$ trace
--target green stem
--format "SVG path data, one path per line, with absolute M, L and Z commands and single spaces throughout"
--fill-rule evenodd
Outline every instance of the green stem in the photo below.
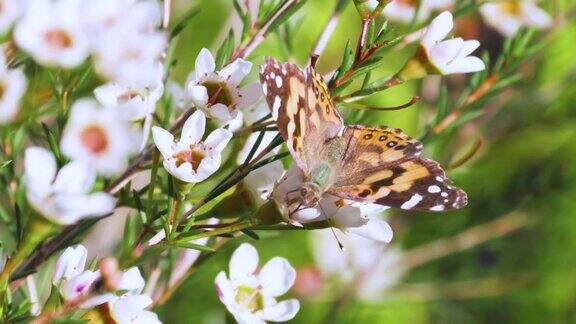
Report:
M 255 226 L 261 222 L 257 219 L 249 219 L 236 223 L 232 224 L 228 226 L 220 228 L 194 235 L 183 237 L 177 240 L 176 242 L 187 242 L 201 238 L 207 237 L 211 237 L 223 234 L 231 233 Z
M 0 275 L 0 317 L 4 316 L 3 315 L 6 298 L 9 287 L 10 278 L 15 269 L 19 266 L 33 253 L 37 246 L 53 233 L 56 229 L 56 225 L 39 216 L 33 217 L 28 226 L 27 234 L 14 254 L 6 263 L 4 268 Z

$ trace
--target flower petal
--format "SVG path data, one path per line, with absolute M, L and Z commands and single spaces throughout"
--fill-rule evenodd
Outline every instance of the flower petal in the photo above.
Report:
M 56 283 L 61 279 L 69 279 L 79 274 L 84 271 L 86 261 L 87 257 L 87 252 L 86 248 L 82 245 L 78 245 L 75 247 L 68 247 L 62 254 L 58 259 L 55 266 L 53 277 L 53 282 Z
M 370 218 L 366 224 L 362 226 L 354 228 L 349 228 L 348 231 L 349 232 L 362 236 L 366 238 L 385 243 L 391 242 L 393 235 L 393 231 L 389 224 L 383 220 L 375 216 Z
M 203 86 L 190 83 L 192 84 L 188 84 L 187 88 L 186 88 L 190 98 L 194 104 L 200 107 L 204 107 L 207 103 L 209 98 L 207 88 Z
M 188 118 L 183 126 L 180 141 L 181 144 L 186 145 L 197 144 L 201 140 L 203 135 L 205 131 L 206 118 L 205 114 L 201 111 L 197 110 Z
M 24 164 L 25 180 L 28 188 L 47 190 L 49 189 L 56 175 L 56 161 L 51 152 L 41 147 L 28 147 L 25 152 Z
M 153 139 L 156 146 L 161 153 L 165 159 L 171 157 L 173 153 L 174 138 L 172 134 L 166 130 L 155 125 L 152 129 Z
M 262 289 L 263 294 L 272 297 L 277 297 L 286 293 L 292 286 L 296 278 L 296 271 L 287 260 L 281 257 L 274 257 L 265 264 L 258 275 Z
M 228 83 L 234 85 L 238 85 L 242 80 L 250 71 L 252 67 L 252 63 L 239 58 L 232 63 L 223 68 L 218 74 L 224 79 L 228 79 Z
M 54 185 L 54 190 L 58 192 L 63 192 L 71 194 L 79 194 L 88 192 L 92 187 L 96 178 L 96 174 L 84 163 L 79 161 L 73 161 L 61 168 L 57 175 Z
M 202 48 L 197 57 L 195 63 L 195 71 L 196 79 L 198 79 L 205 74 L 213 73 L 215 69 L 215 64 L 214 59 L 210 51 L 206 48 Z
M 219 153 L 224 150 L 224 149 L 232 137 L 233 133 L 223 128 L 219 128 L 211 132 L 204 142 L 205 145 L 210 148 L 215 152 Z
M 288 299 L 280 302 L 272 306 L 265 308 L 262 312 L 262 319 L 269 321 L 282 322 L 292 320 L 298 312 L 300 308 L 300 302 L 296 299 Z
M 230 278 L 234 281 L 241 282 L 250 276 L 256 271 L 258 264 L 259 259 L 257 250 L 252 245 L 247 243 L 243 243 L 236 249 L 232 256 L 230 260 L 229 267 Z
M 453 28 L 453 19 L 452 15 L 449 11 L 445 11 L 432 20 L 432 21 L 427 28 L 422 38 L 421 43 L 426 49 L 430 49 L 433 45 L 442 40 L 446 37 Z
M 136 294 L 141 292 L 145 286 L 145 282 L 138 268 L 136 267 L 132 267 L 125 271 L 122 276 L 119 285 L 118 290 L 126 290 L 133 294 Z

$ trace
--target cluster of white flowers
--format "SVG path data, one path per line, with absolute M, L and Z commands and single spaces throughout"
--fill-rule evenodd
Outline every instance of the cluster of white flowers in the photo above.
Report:
M 27 199 L 32 209 L 55 225 L 69 225 L 90 217 L 104 217 L 115 212 L 117 202 L 112 190 L 101 188 L 110 180 L 128 170 L 130 161 L 147 144 L 150 130 L 155 146 L 161 154 L 164 170 L 179 181 L 192 184 L 203 182 L 220 169 L 223 155 L 236 130 L 263 120 L 270 112 L 263 102 L 260 83 L 244 81 L 252 69 L 252 63 L 235 56 L 218 68 L 212 54 L 204 47 L 196 57 L 194 69 L 182 86 L 168 78 L 166 57 L 169 35 L 161 26 L 162 10 L 157 0 L 0 0 L 0 34 L 11 35 L 12 44 L 0 47 L 0 124 L 12 122 L 18 118 L 21 103 L 26 101 L 27 80 L 23 68 L 11 52 L 25 52 L 24 62 L 72 73 L 93 67 L 100 78 L 91 95 L 79 99 L 76 92 L 69 108 L 66 99 L 57 122 L 64 121 L 59 143 L 50 142 L 50 150 L 32 145 L 25 149 L 23 179 Z M 295 166 L 286 171 L 281 161 L 277 160 L 249 173 L 242 181 L 242 186 L 250 195 L 255 209 L 269 202 L 278 208 L 284 222 L 297 226 L 325 221 L 346 244 L 347 252 L 334 252 L 335 245 L 331 233 L 328 244 L 323 230 L 316 239 L 318 265 L 325 276 L 339 275 L 347 281 L 362 275 L 360 294 L 373 296 L 395 283 L 400 276 L 389 267 L 397 258 L 395 251 L 384 247 L 393 239 L 392 229 L 382 214 L 387 208 L 379 205 L 347 201 L 325 193 L 317 207 L 296 210 L 298 206 L 289 202 L 289 193 L 301 187 L 304 180 L 302 172 Z M 160 323 L 158 317 L 148 309 L 158 296 L 181 280 L 199 257 L 201 251 L 180 249 L 167 285 L 156 290 L 152 283 L 149 297 L 144 291 L 145 282 L 137 266 L 121 272 L 113 289 L 95 284 L 106 279 L 105 271 L 86 268 L 88 252 L 83 245 L 65 249 L 56 264 L 52 281 L 60 297 L 66 302 L 88 308 L 106 304 L 111 318 L 119 323 Z M 215 279 L 217 295 L 239 323 L 263 323 L 267 321 L 288 321 L 295 317 L 301 305 L 297 299 L 278 301 L 295 283 L 296 271 L 285 258 L 274 257 L 259 269 L 257 249 L 248 244 L 242 244 L 231 256 L 228 275 L 221 271 Z M 454 26 L 452 14 L 445 10 L 418 33 L 419 51 L 414 58 L 427 75 L 465 73 L 485 70 L 485 64 L 472 53 L 481 45 L 477 40 L 446 39 Z M 550 17 L 530 0 L 507 0 L 502 2 L 481 4 L 480 11 L 486 22 L 507 37 L 511 37 L 522 27 L 531 26 L 545 28 L 551 24 Z M 455 6 L 454 0 L 428 0 L 417 2 L 394 0 L 384 8 L 383 15 L 389 19 L 405 23 L 426 21 L 433 13 Z M 271 129 L 263 134 L 257 150 L 253 147 L 261 135 L 256 132 L 248 135 L 236 158 L 237 165 L 247 165 L 249 152 L 259 155 L 279 134 Z M 170 98 L 177 114 L 166 119 L 184 121 L 181 129 L 169 130 L 153 125 L 158 101 Z M 148 241 L 147 247 L 157 244 L 168 235 L 162 230 Z M 191 242 L 198 245 L 208 245 L 208 236 Z M 375 9 L 379 1 L 369 0 L 368 5 Z M 268 156 L 279 153 L 278 147 L 268 152 Z M 214 226 L 219 220 L 211 218 L 207 223 Z M 175 229 L 176 222 L 166 226 Z M 206 137 L 206 129 L 212 130 Z
M 138 268 L 134 267 L 127 270 L 122 273 L 115 287 L 116 291 L 99 294 L 95 292 L 94 283 L 102 278 L 102 272 L 86 269 L 87 251 L 84 246 L 80 245 L 67 248 L 57 260 L 52 279 L 54 285 L 59 288 L 62 298 L 67 302 L 79 302 L 82 308 L 90 308 L 107 303 L 111 318 L 118 323 L 160 323 L 156 314 L 144 309 L 153 303 L 150 297 L 142 293 L 145 283 Z

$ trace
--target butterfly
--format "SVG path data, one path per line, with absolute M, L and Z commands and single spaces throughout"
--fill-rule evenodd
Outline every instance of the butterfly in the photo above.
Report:
M 294 64 L 282 64 L 268 57 L 260 70 L 260 79 L 265 97 L 280 132 L 297 166 L 303 173 L 305 180 L 298 192 L 299 206 L 304 208 L 315 207 L 325 193 L 349 200 L 378 204 L 408 210 L 431 211 L 441 211 L 463 208 L 467 203 L 467 197 L 464 191 L 451 185 L 442 168 L 436 161 L 420 157 L 423 144 L 408 136 L 400 129 L 383 126 L 344 125 L 343 119 L 330 95 L 328 88 L 322 77 L 311 65 L 303 71 Z

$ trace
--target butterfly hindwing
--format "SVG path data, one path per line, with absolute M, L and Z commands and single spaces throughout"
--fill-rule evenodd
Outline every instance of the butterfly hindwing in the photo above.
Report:
M 363 179 L 357 184 L 346 185 L 338 187 L 334 186 L 327 192 L 343 198 L 357 201 L 368 202 L 409 210 L 440 211 L 463 208 L 467 203 L 467 198 L 464 191 L 449 184 L 450 180 L 446 176 L 439 164 L 432 160 L 421 158 L 415 158 L 391 167 L 381 167 L 365 170 Z

